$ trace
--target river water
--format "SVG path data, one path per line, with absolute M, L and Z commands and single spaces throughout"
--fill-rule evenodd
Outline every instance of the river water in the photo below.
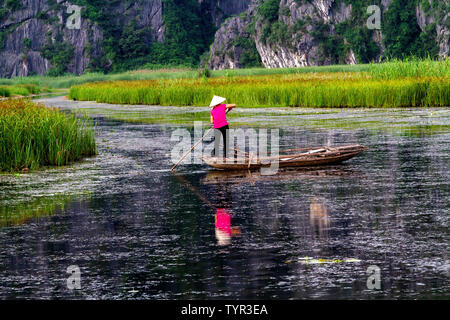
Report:
M 174 144 L 170 139 L 174 129 L 189 127 L 185 124 L 166 122 L 143 124 L 113 119 L 108 109 L 119 108 L 122 116 L 128 112 L 159 114 L 161 107 L 112 106 L 50 98 L 40 102 L 70 110 L 90 108 L 97 124 L 99 155 L 72 166 L 42 170 L 30 174 L 0 175 L 0 297 L 4 299 L 23 298 L 72 299 L 338 299 L 449 298 L 449 199 L 450 111 L 444 109 L 407 111 L 391 110 L 299 111 L 297 116 L 275 117 L 262 113 L 242 121 L 248 127 L 275 126 L 280 128 L 280 146 L 285 147 L 300 147 L 316 145 L 362 144 L 370 149 L 342 165 L 281 171 L 276 176 L 262 176 L 257 172 L 226 173 L 209 169 L 205 164 L 181 165 L 175 175 L 171 173 L 170 151 Z M 80 290 L 70 290 L 67 285 L 69 265 L 80 269 Z M 166 108 L 180 112 L 191 109 Z

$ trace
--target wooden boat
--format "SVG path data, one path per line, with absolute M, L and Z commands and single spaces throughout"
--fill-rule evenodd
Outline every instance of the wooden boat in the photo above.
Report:
M 262 167 L 269 167 L 274 161 L 278 161 L 279 167 L 300 167 L 337 164 L 350 159 L 369 149 L 364 146 L 358 145 L 346 145 L 348 146 L 328 147 L 318 147 L 293 149 L 281 151 L 279 156 L 255 157 L 251 154 L 240 151 L 242 155 L 237 154 L 232 158 L 230 157 L 225 159 L 214 157 L 202 157 L 203 161 L 212 167 L 224 170 L 251 170 L 258 169 Z

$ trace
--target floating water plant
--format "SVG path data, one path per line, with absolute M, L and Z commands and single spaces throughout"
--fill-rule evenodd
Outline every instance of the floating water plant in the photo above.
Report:
M 67 203 L 71 201 L 72 197 L 68 195 L 56 195 L 49 197 L 37 197 L 28 202 L 19 203 L 12 205 L 0 206 L 0 228 L 5 227 L 21 225 L 33 219 L 37 219 L 51 216 L 60 211 L 63 211 Z
M 297 260 L 293 261 L 291 260 L 287 260 L 286 263 L 290 263 L 295 262 L 303 264 L 329 264 L 348 263 L 356 263 L 361 262 L 361 260 L 353 258 L 335 259 L 329 259 L 306 257 L 302 257 Z

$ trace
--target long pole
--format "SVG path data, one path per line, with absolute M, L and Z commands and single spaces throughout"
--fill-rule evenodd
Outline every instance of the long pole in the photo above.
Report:
M 216 210 L 216 206 L 211 202 L 196 188 L 192 185 L 183 177 L 176 173 L 172 174 L 178 179 L 179 179 L 181 183 L 189 189 L 195 194 L 204 202 L 213 209 Z

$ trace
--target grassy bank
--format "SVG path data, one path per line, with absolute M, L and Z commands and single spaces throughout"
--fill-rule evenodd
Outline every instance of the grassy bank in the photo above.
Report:
M 257 76 L 262 75 L 276 75 L 318 73 L 332 73 L 343 72 L 347 73 L 362 72 L 368 73 L 376 77 L 384 77 L 388 72 L 388 77 L 397 76 L 403 76 L 417 74 L 414 70 L 420 70 L 423 75 L 423 69 L 427 69 L 426 75 L 439 75 L 448 72 L 448 61 L 447 67 L 439 71 L 441 64 L 431 60 L 416 60 L 402 61 L 394 60 L 388 63 L 376 64 L 314 66 L 295 68 L 255 68 L 219 70 L 210 70 L 209 74 L 211 78 L 222 77 Z M 150 80 L 175 79 L 194 79 L 199 77 L 199 73 L 202 74 L 204 70 L 199 70 L 182 66 L 171 66 L 164 68 L 161 65 L 160 68 L 152 68 L 116 73 L 105 74 L 101 73 L 87 73 L 79 76 L 75 75 L 69 75 L 54 77 L 37 75 L 26 77 L 17 77 L 9 79 L 0 79 L 0 86 L 11 85 L 17 86 L 33 84 L 42 88 L 51 88 L 55 89 L 70 88 L 71 86 L 94 82 L 113 81 Z
M 96 153 L 95 134 L 91 120 L 84 118 L 80 119 L 73 115 L 67 115 L 56 109 L 51 109 L 39 104 L 34 103 L 28 100 L 15 99 L 0 101 L 0 172 L 11 172 L 21 170 L 32 170 L 44 166 L 54 165 L 58 166 L 65 165 Z
M 198 78 L 199 70 L 188 68 L 180 68 L 146 69 L 117 73 L 106 74 L 100 73 L 89 73 L 79 76 L 73 75 L 69 75 L 57 77 L 41 76 L 20 77 L 9 79 L 0 79 L 0 85 L 9 85 L 34 84 L 41 87 L 58 88 L 70 88 L 71 86 L 94 82 L 105 81 L 157 80 L 162 79 L 193 79 Z M 232 70 L 214 70 L 210 71 L 210 77 L 216 77 L 252 76 L 261 75 L 284 74 L 306 73 L 345 72 L 356 72 L 369 71 L 370 65 L 335 65 L 333 66 L 305 67 L 303 68 L 275 68 L 271 69 L 261 68 L 236 69 Z
M 47 87 L 40 87 L 39 85 L 30 83 L 25 83 L 21 84 L 1 85 L 0 86 L 0 98 L 5 98 L 21 96 L 25 96 L 38 95 L 36 94 L 51 92 L 51 90 Z
M 229 76 L 195 79 L 112 81 L 91 83 L 72 87 L 69 95 L 71 99 L 123 104 L 136 104 L 178 106 L 208 106 L 212 95 L 226 96 L 229 102 L 244 107 L 260 107 L 264 106 L 281 107 L 411 107 L 450 106 L 450 65 L 448 60 L 439 62 L 435 61 L 395 61 L 384 64 L 370 65 L 366 72 L 346 72 L 286 73 L 265 75 L 237 76 Z

